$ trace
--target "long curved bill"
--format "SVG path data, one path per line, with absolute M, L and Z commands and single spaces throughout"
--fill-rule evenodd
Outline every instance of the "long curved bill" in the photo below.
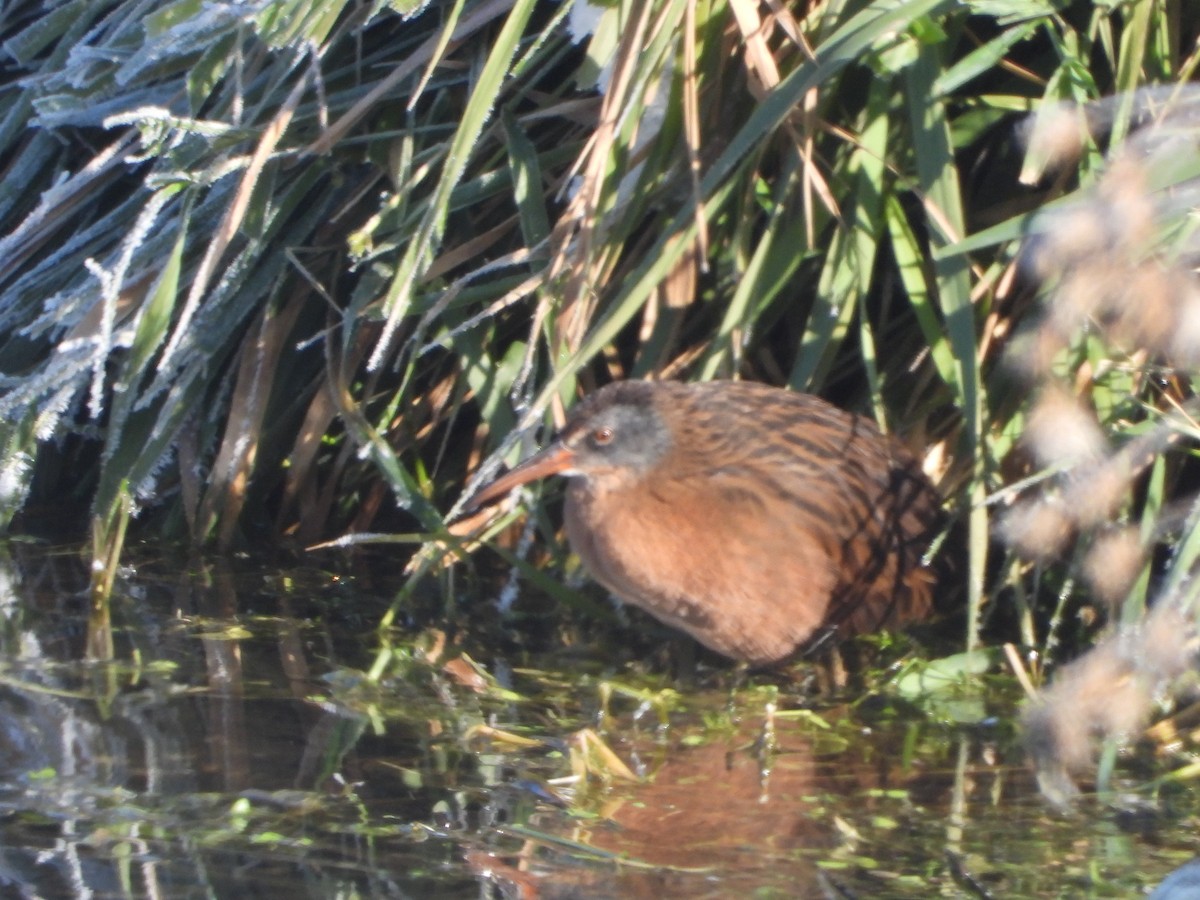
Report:
M 551 475 L 567 473 L 573 469 L 575 464 L 575 453 L 560 442 L 555 442 L 477 492 L 464 507 L 464 512 L 471 512 L 488 503 L 506 494 L 514 488 Z

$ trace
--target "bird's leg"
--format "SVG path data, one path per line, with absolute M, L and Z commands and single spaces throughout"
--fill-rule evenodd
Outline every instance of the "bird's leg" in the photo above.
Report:
M 668 648 L 668 652 L 674 678 L 681 690 L 688 691 L 693 690 L 696 686 L 697 677 L 696 642 L 694 638 L 682 633 L 673 633 Z
M 739 713 L 738 702 L 738 692 L 747 685 L 749 665 L 740 660 L 728 674 L 728 692 L 727 711 L 731 718 L 736 719 Z

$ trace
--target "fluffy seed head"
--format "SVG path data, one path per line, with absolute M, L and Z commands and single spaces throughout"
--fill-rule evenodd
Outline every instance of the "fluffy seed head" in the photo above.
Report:
M 1107 446 L 1104 435 L 1093 414 L 1080 403 L 1078 399 L 1057 385 L 1052 385 L 1043 391 L 1026 425 L 1023 440 L 1043 466 L 1069 465 L 1103 458 Z
M 1024 558 L 1044 562 L 1057 558 L 1072 535 L 1072 523 L 1061 503 L 1054 498 L 1018 503 L 1001 520 L 999 527 L 1000 533 L 1005 541 Z
M 1098 536 L 1093 542 L 1084 561 L 1082 572 L 1084 578 L 1096 598 L 1114 612 L 1120 602 L 1125 599 L 1141 571 L 1145 558 L 1145 552 L 1137 529 L 1130 527 L 1112 529 Z

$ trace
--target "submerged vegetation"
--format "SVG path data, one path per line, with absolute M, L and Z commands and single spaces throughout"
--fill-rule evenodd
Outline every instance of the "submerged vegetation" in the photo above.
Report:
M 405 2 L 27 3 L 5 18 L 0 43 L 7 60 L 0 138 L 0 514 L 11 532 L 64 524 L 64 512 L 90 522 L 98 594 L 110 585 L 126 534 L 179 536 L 222 551 L 272 539 L 304 547 L 346 535 L 408 535 L 413 573 L 445 572 L 467 529 L 555 591 L 528 563 L 534 529 L 553 548 L 555 525 L 539 514 L 512 547 L 501 536 L 513 517 L 446 525 L 469 477 L 515 460 L 539 423 L 556 421 L 579 391 L 618 377 L 752 378 L 813 392 L 872 415 L 922 456 L 968 536 L 959 571 L 969 613 L 964 649 L 995 639 L 1019 645 L 1009 658 L 1037 683 L 1045 665 L 1090 644 L 1108 622 L 1134 627 L 1156 596 L 1193 622 L 1200 518 L 1190 446 L 1196 431 L 1190 371 L 1200 356 L 1200 295 L 1194 282 L 1197 100 L 1188 86 L 1199 59 L 1195 19 L 1168 1 L 1069 7 L 1035 0 L 815 2 L 807 6 L 671 0 L 601 6 L 528 0 Z M 1109 669 L 1144 686 L 1140 715 L 1078 725 L 1084 736 L 1139 727 L 1152 699 L 1196 651 L 1186 632 L 1174 664 L 1144 671 L 1133 657 Z

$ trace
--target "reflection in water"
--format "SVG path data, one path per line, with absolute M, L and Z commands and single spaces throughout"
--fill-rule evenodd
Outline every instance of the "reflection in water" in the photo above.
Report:
M 728 896 L 768 885 L 789 889 L 793 896 L 821 896 L 830 883 L 815 863 L 837 847 L 838 836 L 819 808 L 833 792 L 846 789 L 816 757 L 810 728 L 780 721 L 774 728 L 778 749 L 766 753 L 757 724 L 748 722 L 723 740 L 686 748 L 674 748 L 655 769 L 652 782 L 621 790 L 605 805 L 603 819 L 575 827 L 570 837 L 638 864 L 619 873 L 614 896 Z
M 1103 806 L 1084 823 L 1049 814 L 1021 766 L 1002 762 L 1013 733 L 939 727 L 903 709 L 779 713 L 764 743 L 768 691 L 690 690 L 660 728 L 646 730 L 632 709 L 610 711 L 605 737 L 615 754 L 651 776 L 637 785 L 570 780 L 571 736 L 596 721 L 597 685 L 568 665 L 547 672 L 514 665 L 514 693 L 494 688 L 484 675 L 505 668 L 493 660 L 480 674 L 462 656 L 432 663 L 400 651 L 386 681 L 377 684 L 359 674 L 371 663 L 384 603 L 318 570 L 274 574 L 154 560 L 119 580 L 112 603 L 114 662 L 84 665 L 88 575 L 76 557 L 55 557 L 23 546 L 0 570 L 0 893 L 50 897 L 645 897 L 766 895 L 794 897 L 1083 896 L 1098 884 L 1111 896 L 1126 896 L 1160 879 L 1182 852 L 1196 854 L 1195 802 L 1181 790 L 1172 797 L 1173 813 L 1131 835 Z
M 942 817 L 928 818 L 917 805 L 924 797 L 949 798 L 956 773 L 902 766 L 900 754 L 875 757 L 848 751 L 843 739 L 820 731 L 813 716 L 779 717 L 764 731 L 765 718 L 747 719 L 719 739 L 697 744 L 686 736 L 669 747 L 659 747 L 650 781 L 609 791 L 600 806 L 601 816 L 579 820 L 552 810 L 531 818 L 531 829 L 511 829 L 528 840 L 521 852 L 546 864 L 539 888 L 545 896 L 572 895 L 582 875 L 555 858 L 566 848 L 620 864 L 588 872 L 585 896 L 652 898 L 684 896 L 717 898 L 753 895 L 800 897 L 928 896 L 933 884 L 927 879 L 906 882 L 904 856 L 927 860 L 931 846 L 944 853 L 952 842 Z M 981 765 L 969 773 L 974 801 L 985 801 L 1000 774 L 995 767 Z M 519 885 L 515 867 L 491 863 L 488 872 L 497 879 Z M 623 748 L 642 757 L 656 752 L 646 739 Z M 946 873 L 945 886 L 953 887 L 964 878 Z M 902 839 L 909 847 L 901 854 L 890 849 Z
M 191 890 L 242 890 L 279 881 L 295 881 L 296 849 L 361 814 L 357 805 L 321 793 L 355 744 L 366 718 L 343 707 L 308 700 L 321 686 L 308 678 L 302 658 L 319 648 L 326 664 L 336 663 L 331 634 L 322 626 L 289 613 L 290 598 L 275 599 L 274 616 L 246 620 L 229 572 L 182 576 L 172 583 L 145 579 L 129 595 L 114 597 L 115 664 L 80 664 L 87 606 L 86 573 L 74 557 L 26 557 L 5 568 L 0 647 L 5 661 L 0 693 L 0 810 L 3 814 L 0 883 L 42 896 L 129 895 L 184 895 Z M 272 852 L 254 851 L 257 831 L 268 827 L 280 835 Z M 335 884 L 347 878 L 338 865 L 317 882 Z

